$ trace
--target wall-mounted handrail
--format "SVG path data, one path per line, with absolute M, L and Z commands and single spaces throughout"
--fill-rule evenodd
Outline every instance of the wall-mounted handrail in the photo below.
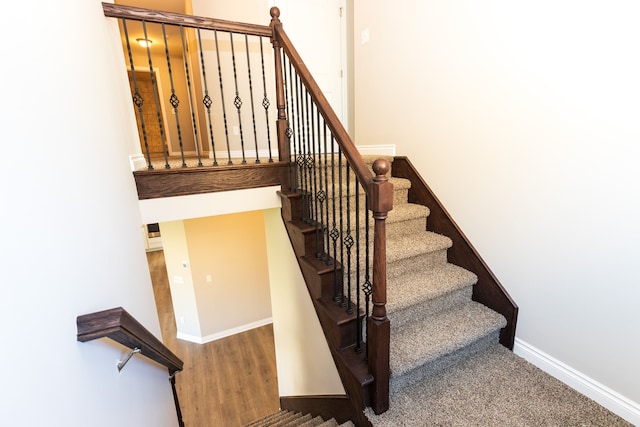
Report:
M 140 324 L 137 320 L 121 307 L 115 308 L 94 313 L 83 315 L 77 317 L 77 341 L 85 342 L 100 338 L 107 337 L 133 350 L 138 348 L 141 354 L 158 363 L 167 367 L 171 375 L 183 369 L 183 362 L 149 331 Z

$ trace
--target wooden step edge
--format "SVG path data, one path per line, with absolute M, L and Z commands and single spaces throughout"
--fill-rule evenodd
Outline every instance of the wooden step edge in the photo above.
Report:
M 300 262 L 304 262 L 314 269 L 318 275 L 333 274 L 334 269 L 339 271 L 343 268 L 340 263 L 332 259 L 331 264 L 328 264 L 320 258 L 319 258 L 314 254 L 306 255 L 307 256 L 300 257 Z
M 353 313 L 348 313 L 345 307 L 341 306 L 341 304 L 331 298 L 321 298 L 317 300 L 318 305 L 323 308 L 333 321 L 335 321 L 335 324 L 339 326 L 346 324 L 350 322 L 357 321 L 358 317 L 355 308 L 355 304 L 353 304 Z M 361 307 L 360 312 L 360 317 L 364 316 L 364 311 Z

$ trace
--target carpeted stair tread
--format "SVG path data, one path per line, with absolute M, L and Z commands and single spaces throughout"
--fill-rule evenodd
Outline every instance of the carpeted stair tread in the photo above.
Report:
M 283 416 L 282 418 L 275 422 L 270 423 L 269 426 L 272 427 L 282 427 L 286 426 L 292 421 L 298 419 L 301 415 L 301 413 L 296 413 L 289 411 L 287 411 Z
M 587 426 L 628 427 L 633 426 L 606 409 L 557 380 L 502 346 L 496 343 L 456 364 L 455 368 L 438 372 L 425 381 L 413 384 L 390 396 L 390 410 L 377 416 L 369 407 L 364 411 L 375 427 L 420 426 L 426 425 L 455 427 L 534 426 L 558 426 L 583 427 Z
M 506 325 L 506 319 L 499 314 L 476 302 L 470 301 L 468 303 L 412 323 L 392 331 L 390 360 L 391 372 L 391 382 L 396 377 L 409 374 L 412 370 L 458 350 L 498 330 Z
M 452 240 L 448 237 L 428 231 L 424 231 L 423 233 L 406 235 L 402 234 L 398 235 L 394 234 L 387 236 L 387 266 L 402 259 L 410 258 L 424 254 L 446 250 L 452 246 Z
M 304 415 L 300 414 L 296 414 L 298 415 L 292 420 L 280 426 L 283 427 L 298 427 L 302 424 L 306 423 L 312 419 L 312 416 L 309 414 Z
M 388 302 L 386 306 L 389 317 L 394 325 L 393 317 L 395 313 L 408 309 L 419 304 L 424 304 L 460 289 L 472 286 L 477 280 L 477 276 L 468 270 L 452 264 L 447 263 L 429 269 L 410 271 L 388 281 L 387 286 Z
M 283 410 L 279 411 L 271 414 L 265 417 L 245 425 L 245 427 L 267 427 L 275 425 L 284 419 L 289 419 L 292 415 L 291 411 Z
M 298 427 L 315 427 L 320 426 L 323 422 L 324 424 L 324 419 L 319 416 L 316 417 L 311 419 L 299 425 Z

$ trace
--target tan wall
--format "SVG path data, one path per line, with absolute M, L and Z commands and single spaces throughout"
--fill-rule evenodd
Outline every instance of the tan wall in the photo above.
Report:
M 640 207 L 639 129 L 640 62 L 635 54 L 640 36 L 640 7 L 632 1 L 609 3 L 566 1 L 519 2 L 435 1 L 403 1 L 400 7 L 383 0 L 355 0 L 355 80 L 357 144 L 397 144 L 399 154 L 408 155 L 520 307 L 517 337 L 635 402 L 640 402 L 637 327 L 640 317 L 636 302 L 640 299 L 640 273 L 637 269 Z M 361 33 L 369 30 L 369 43 L 361 44 Z
M 198 309 L 202 336 L 206 339 L 236 328 L 243 328 L 249 325 L 271 323 L 271 304 L 269 290 L 269 277 L 263 216 L 261 210 L 241 213 L 188 220 L 184 221 L 185 235 L 188 243 L 193 281 Z

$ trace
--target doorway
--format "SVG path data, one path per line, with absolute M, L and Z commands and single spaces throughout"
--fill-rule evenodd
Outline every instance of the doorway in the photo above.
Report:
M 158 76 L 154 74 L 153 79 L 150 71 L 135 70 L 135 85 L 133 79 L 132 72 L 128 70 L 128 75 L 132 98 L 134 95 L 136 84 L 138 92 L 143 101 L 140 108 L 134 107 L 140 142 L 141 152 L 146 155 L 147 153 L 145 145 L 145 133 L 150 156 L 161 156 L 165 154 L 169 155 L 167 134 L 168 135 L 161 107 L 161 114 L 158 114 L 157 108 L 155 100 L 157 95 L 159 100 L 163 99 L 158 84 Z M 142 129 L 142 123 L 144 123 L 145 132 L 144 134 Z

